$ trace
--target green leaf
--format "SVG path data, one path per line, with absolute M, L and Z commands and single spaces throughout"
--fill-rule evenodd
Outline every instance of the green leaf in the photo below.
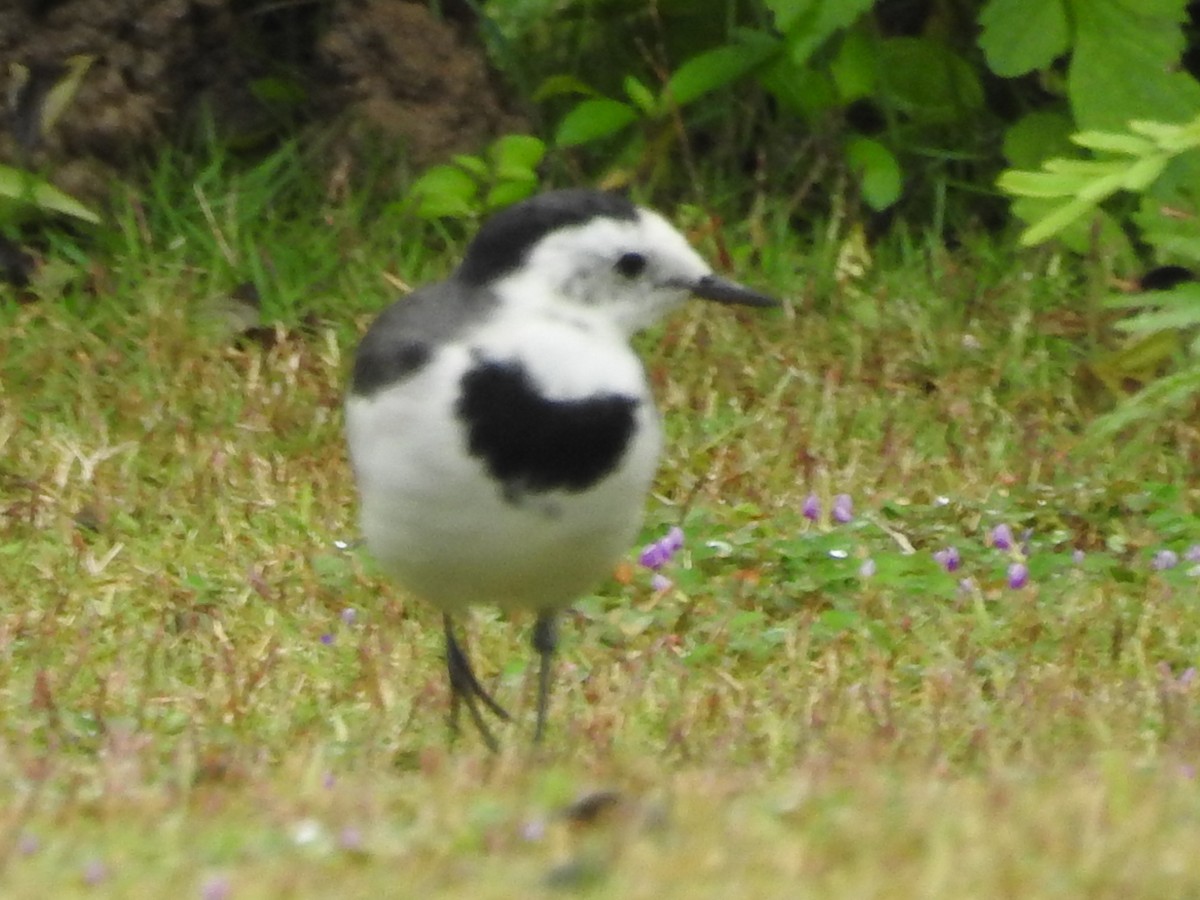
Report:
M 488 192 L 484 200 L 485 210 L 492 211 L 510 206 L 532 195 L 537 190 L 538 182 L 533 178 L 525 180 L 512 180 L 503 182 L 492 187 Z
M 878 73 L 877 62 L 873 42 L 863 31 L 856 29 L 846 34 L 830 66 L 830 72 L 842 103 L 848 103 L 870 95 L 875 89 Z
M 1075 46 L 1068 72 L 1068 94 L 1077 123 L 1085 129 L 1123 131 L 1132 119 L 1151 119 L 1167 122 L 1191 121 L 1200 107 L 1200 84 L 1177 66 L 1186 41 L 1180 26 L 1185 0 L 1131 4 L 1118 0 L 1072 0 L 1071 7 L 1075 24 Z
M 456 165 L 439 165 L 428 170 L 413 183 L 408 194 L 410 200 L 415 201 L 417 216 L 428 219 L 469 216 L 475 212 L 474 205 L 479 189 L 478 182 Z
M 487 163 L 478 156 L 463 154 L 457 154 L 452 157 L 453 162 L 467 172 L 476 177 L 482 179 L 488 177 L 489 171 Z
M 654 114 L 658 107 L 658 103 L 652 92 L 642 82 L 632 75 L 627 75 L 623 81 L 623 86 L 626 94 L 636 107 L 640 109 L 643 114 L 650 115 Z
M 1084 446 L 1090 446 L 1114 438 L 1119 432 L 1136 422 L 1162 416 L 1175 406 L 1200 394 L 1200 362 L 1180 371 L 1157 379 L 1109 413 L 1094 420 L 1085 435 Z
M 1073 196 L 1086 180 L 1078 175 L 1043 171 L 1005 170 L 997 180 L 998 187 L 1006 193 L 1016 196 L 1054 198 Z
M 1012 167 L 1018 169 L 1031 169 L 1041 165 L 1044 160 L 1056 155 L 1064 155 L 1072 152 L 1070 137 L 1074 126 L 1069 116 L 1061 112 L 1046 110 L 1035 110 L 1025 115 L 1007 129 L 1003 141 L 1003 152 Z
M 67 62 L 66 72 L 48 91 L 41 103 L 40 130 L 43 135 L 48 134 L 74 97 L 78 90 L 86 73 L 96 59 L 96 55 L 82 54 L 71 57 Z
M 567 74 L 561 74 L 548 77 L 541 83 L 533 93 L 532 98 L 533 102 L 540 103 L 548 99 L 559 96 L 576 95 L 588 97 L 598 97 L 600 93 L 575 76 Z
M 1136 256 L 1121 223 L 1113 216 L 1101 208 L 1095 208 L 1090 216 L 1070 222 L 1054 234 L 1054 238 L 1075 253 L 1084 254 L 1096 252 L 1097 248 L 1120 265 L 1136 265 Z M 1024 222 L 1036 224 L 1059 207 L 1059 198 L 1050 199 L 1038 197 L 1019 197 L 1012 202 L 1012 211 L 1015 217 Z
M 1105 305 L 1112 309 L 1123 301 L 1132 304 L 1140 301 L 1141 305 L 1154 308 L 1118 322 L 1116 327 L 1130 333 L 1143 333 L 1170 330 L 1178 330 L 1200 326 L 1200 284 L 1192 282 L 1180 284 L 1170 290 L 1149 292 L 1131 297 L 1121 297 Z
M 610 136 L 620 131 L 638 119 L 638 112 L 627 104 L 607 98 L 600 98 L 583 101 L 570 110 L 560 123 L 556 133 L 556 145 L 563 147 L 578 146 Z
M 862 137 L 853 137 L 847 145 L 846 156 L 851 168 L 861 175 L 860 186 L 864 200 L 875 210 L 883 210 L 894 204 L 901 194 L 903 180 L 899 163 L 889 149 L 877 141 Z
M 705 95 L 735 82 L 774 56 L 779 51 L 780 45 L 776 40 L 750 44 L 737 44 L 718 47 L 688 59 L 671 75 L 663 91 L 664 97 L 680 106 L 685 106 Z
M 979 20 L 982 27 L 979 44 L 986 57 L 989 68 L 997 75 L 1007 78 L 1016 77 L 1037 69 L 1046 68 L 1058 57 L 1068 51 L 1070 34 L 1067 10 L 1063 0 L 990 0 L 981 12 Z
M 1134 162 L 1127 170 L 1122 178 L 1121 187 L 1126 190 L 1136 192 L 1141 192 L 1147 189 L 1163 172 L 1169 160 L 1168 154 L 1163 153 L 1156 153 Z
M 931 123 L 952 122 L 960 119 L 963 111 L 979 109 L 983 104 L 983 90 L 975 72 L 967 62 L 946 46 L 928 38 L 897 37 L 881 41 L 879 48 L 879 67 L 887 75 L 880 83 L 881 93 L 896 109 L 916 119 Z
M 528 135 L 513 134 L 500 137 L 490 146 L 489 151 L 496 177 L 503 180 L 523 180 L 536 177 L 536 167 L 541 163 L 546 151 L 545 144 L 538 138 Z
M 1055 209 L 1025 230 L 1020 237 L 1020 244 L 1030 246 L 1045 241 L 1095 208 L 1095 203 L 1086 200 L 1074 199 Z
M 785 36 L 788 57 L 795 66 L 803 67 L 815 51 L 825 43 L 836 32 L 851 25 L 873 5 L 873 0 L 767 0 L 766 4 L 775 16 L 775 25 Z
M 808 67 L 798 69 L 784 56 L 766 67 L 756 76 L 759 83 L 788 111 L 810 121 L 817 118 L 827 111 L 840 105 L 840 99 L 830 75 L 821 69 Z
M 70 195 L 54 186 L 45 180 L 26 171 L 0 164 L 0 198 L 5 198 L 20 204 L 29 204 L 42 210 L 61 213 L 94 224 L 99 224 L 101 220 L 100 216 Z
M 1200 282 L 1183 282 L 1168 290 L 1150 291 L 1134 294 L 1118 294 L 1106 299 L 1103 304 L 1106 309 L 1125 309 L 1167 307 L 1195 307 L 1200 309 Z
M 1138 156 L 1149 153 L 1155 149 L 1155 144 L 1146 138 L 1124 132 L 1113 132 L 1090 130 L 1071 135 L 1070 141 L 1080 146 L 1096 151 Z

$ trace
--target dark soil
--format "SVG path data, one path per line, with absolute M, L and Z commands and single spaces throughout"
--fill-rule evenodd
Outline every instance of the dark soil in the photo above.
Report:
M 104 196 L 114 178 L 126 176 L 171 144 L 186 144 L 206 121 L 232 146 L 253 150 L 294 132 L 331 136 L 335 149 L 396 144 L 413 166 L 423 166 L 457 152 L 476 150 L 494 134 L 521 128 L 521 121 L 506 111 L 467 17 L 457 22 L 439 21 L 424 4 L 399 0 L 254 0 L 10 0 L 0 4 L 0 82 L 6 82 L 0 93 L 0 162 L 45 173 L 63 189 L 91 202 Z M 55 88 L 80 54 L 94 59 L 53 127 L 41 127 Z

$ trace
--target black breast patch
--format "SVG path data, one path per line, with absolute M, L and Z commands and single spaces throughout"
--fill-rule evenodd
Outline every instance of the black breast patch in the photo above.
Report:
M 469 454 L 483 460 L 490 474 L 503 484 L 504 497 L 518 503 L 524 494 L 562 490 L 582 493 L 617 468 L 628 446 L 636 426 L 635 415 L 640 399 L 618 394 L 604 394 L 575 400 L 553 400 L 540 395 L 525 369 L 517 362 L 480 361 L 462 376 L 456 414 L 464 426 Z

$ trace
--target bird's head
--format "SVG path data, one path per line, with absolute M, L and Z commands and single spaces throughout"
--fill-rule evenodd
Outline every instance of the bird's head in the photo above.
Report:
M 545 193 L 503 210 L 485 223 L 469 247 L 455 277 L 472 286 L 502 293 L 506 303 L 540 308 L 587 309 L 607 317 L 620 331 L 631 334 L 649 325 L 692 296 L 728 304 L 774 307 L 778 301 L 717 275 L 672 225 L 654 211 L 638 206 L 619 194 L 576 188 Z

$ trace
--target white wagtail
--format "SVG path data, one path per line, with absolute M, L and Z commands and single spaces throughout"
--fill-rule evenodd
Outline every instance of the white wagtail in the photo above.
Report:
M 540 658 L 535 743 L 544 733 L 558 612 L 607 574 L 636 538 L 662 443 L 659 419 L 642 365 L 628 343 L 631 336 L 692 296 L 730 304 L 772 306 L 776 300 L 718 276 L 663 217 L 617 194 L 576 188 L 543 193 L 494 215 L 482 226 L 449 279 L 420 289 L 383 310 L 358 346 L 345 413 L 349 448 L 361 500 L 361 522 L 369 550 L 405 589 L 442 609 L 453 732 L 462 700 L 488 747 L 497 748 L 478 703 L 505 721 L 510 716 L 481 685 L 452 629 L 452 616 L 479 602 L 536 613 L 532 644 Z

